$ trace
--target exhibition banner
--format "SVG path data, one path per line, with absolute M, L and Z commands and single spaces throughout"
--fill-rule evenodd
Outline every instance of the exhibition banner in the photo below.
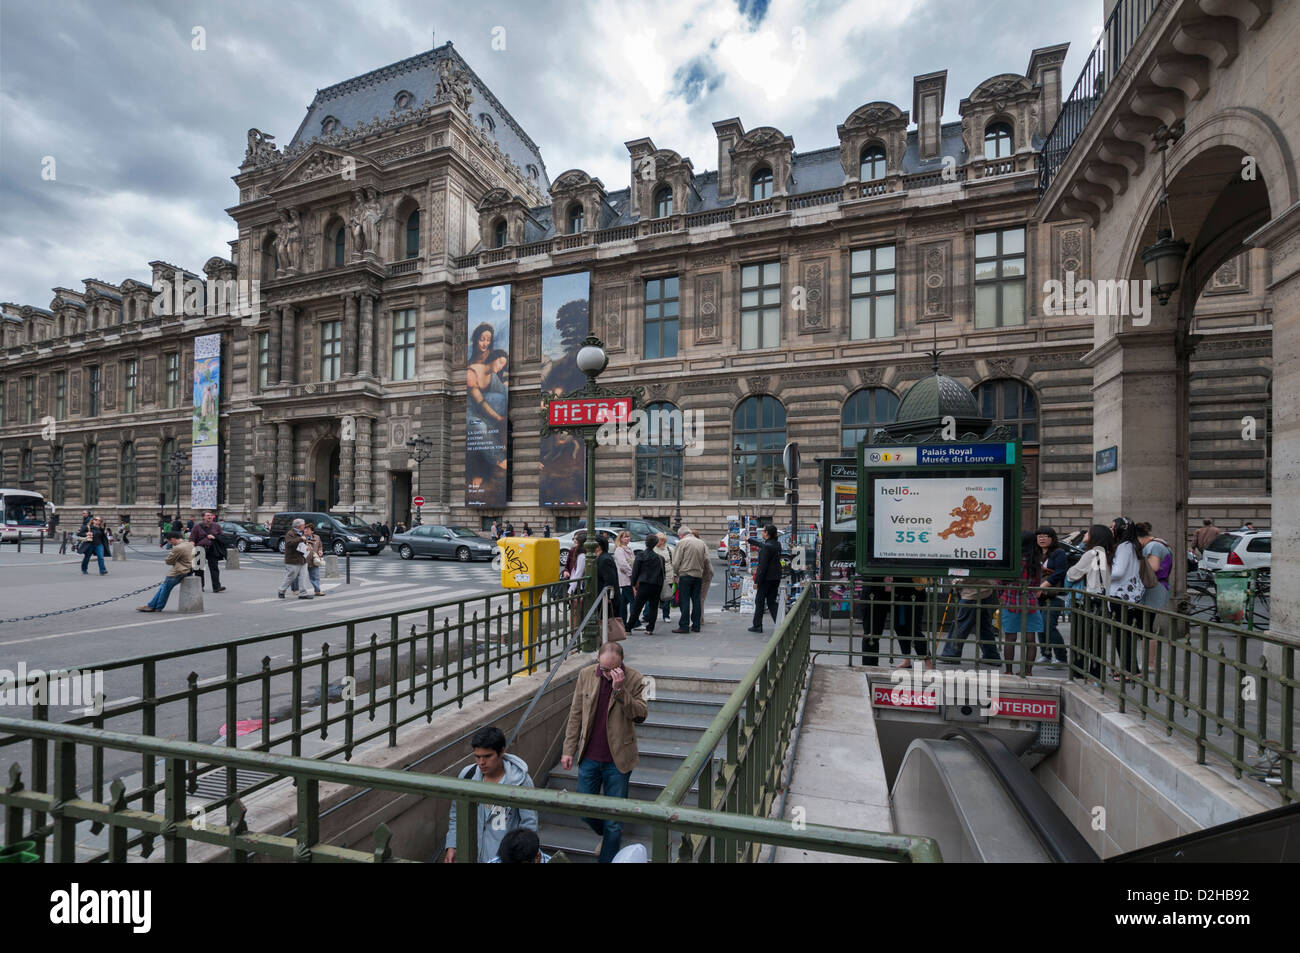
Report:
M 219 461 L 219 410 L 221 334 L 197 336 L 194 340 L 194 362 L 192 404 L 191 506 L 196 511 L 216 508 Z
M 503 508 L 507 505 L 508 452 L 509 357 L 511 285 L 498 285 L 469 290 L 467 315 L 466 416 L 466 468 L 465 503 L 469 505 Z
M 582 341 L 589 333 L 590 272 L 544 277 L 542 284 L 541 351 L 542 355 L 541 388 L 542 395 L 562 396 L 582 388 L 588 380 L 577 365 L 576 357 Z M 581 437 L 569 431 L 542 436 L 540 444 L 539 503 L 545 506 L 585 504 L 586 448 Z

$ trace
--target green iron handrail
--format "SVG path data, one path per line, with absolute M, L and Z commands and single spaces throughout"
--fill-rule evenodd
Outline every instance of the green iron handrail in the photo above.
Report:
M 646 824 L 655 831 L 655 861 L 667 862 L 667 844 L 672 832 L 791 847 L 872 859 L 905 862 L 940 862 L 938 845 L 929 838 L 861 831 L 811 824 L 797 831 L 786 821 L 588 794 L 492 784 L 485 792 L 485 782 L 328 762 L 244 749 L 226 749 L 190 742 L 138 736 L 81 726 L 0 717 L 0 732 L 54 744 L 54 792 L 25 791 L 18 777 L 0 795 L 9 821 L 24 810 L 52 815 L 55 861 L 75 862 L 78 823 L 87 820 L 110 827 L 110 860 L 126 860 L 126 831 L 135 830 L 163 838 L 167 862 L 186 862 L 189 840 L 227 848 L 232 860 L 245 860 L 250 853 L 297 861 L 381 862 L 392 858 L 391 834 L 383 824 L 376 832 L 376 849 L 370 853 L 319 843 L 319 787 L 321 782 L 420 797 L 454 799 L 461 817 L 473 817 L 480 798 L 517 808 Z M 186 763 L 202 760 L 227 768 L 267 771 L 296 782 L 299 815 L 294 839 L 247 831 L 245 809 L 237 802 L 232 806 L 233 824 L 196 823 L 185 811 Z M 110 804 L 76 797 L 77 748 L 125 750 L 165 762 L 164 814 L 126 809 L 119 786 Z M 458 833 L 457 862 L 476 861 L 475 824 L 461 824 Z

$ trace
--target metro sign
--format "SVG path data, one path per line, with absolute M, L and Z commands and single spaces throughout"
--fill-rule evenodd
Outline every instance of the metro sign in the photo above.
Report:
M 627 421 L 632 409 L 632 397 L 595 397 L 593 398 L 560 398 L 549 401 L 547 423 L 553 427 L 596 426 L 609 422 Z

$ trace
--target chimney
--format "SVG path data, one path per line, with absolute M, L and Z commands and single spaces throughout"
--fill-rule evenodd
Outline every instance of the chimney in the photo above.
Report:
M 713 123 L 718 141 L 718 199 L 735 198 L 733 185 L 732 166 L 730 153 L 744 135 L 743 123 L 734 117 Z
M 1037 135 L 1045 138 L 1051 130 L 1061 109 L 1062 99 L 1062 66 L 1069 47 L 1069 43 L 1033 50 L 1025 76 L 1039 89 L 1039 112 L 1040 120 Z
M 630 158 L 630 180 L 629 203 L 631 217 L 635 219 L 648 212 L 640 207 L 642 189 L 638 187 L 641 181 L 645 178 L 648 171 L 646 165 L 647 160 L 656 150 L 653 142 L 649 137 L 625 142 Z
M 919 159 L 926 160 L 939 157 L 941 153 L 941 124 L 946 86 L 946 69 L 914 77 L 914 92 L 912 112 L 918 127 Z

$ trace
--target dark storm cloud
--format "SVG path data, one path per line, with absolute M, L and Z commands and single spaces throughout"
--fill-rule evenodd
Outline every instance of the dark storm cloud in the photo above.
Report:
M 1091 29 L 1100 19 L 1100 2 L 1003 0 L 995 4 L 962 0 L 745 0 L 732 6 L 709 0 L 650 0 L 610 4 L 598 0 L 485 5 L 438 5 L 400 0 L 178 2 L 47 0 L 0 4 L 0 300 L 47 305 L 54 285 L 78 286 L 82 278 L 147 278 L 147 261 L 160 258 L 197 269 L 211 255 L 226 255 L 236 230 L 224 210 L 238 201 L 234 183 L 250 126 L 272 133 L 283 148 L 299 126 L 316 90 L 429 49 L 434 27 L 439 44 L 449 39 L 538 145 L 551 175 L 580 166 L 614 189 L 627 187 L 628 161 L 624 141 L 646 136 L 693 159 L 697 173 L 717 167 L 713 120 L 740 115 L 748 128 L 771 123 L 794 137 L 800 151 L 836 145 L 835 126 L 860 104 L 881 98 L 911 109 L 911 76 L 937 69 L 949 69 L 944 119 L 955 121 L 959 100 L 990 74 L 1024 71 L 1032 47 L 1071 42 L 1065 73 L 1067 91 L 1092 43 Z M 54 182 L 40 177 L 46 155 L 57 162 Z M 192 49 L 195 27 L 202 27 L 206 50 Z

